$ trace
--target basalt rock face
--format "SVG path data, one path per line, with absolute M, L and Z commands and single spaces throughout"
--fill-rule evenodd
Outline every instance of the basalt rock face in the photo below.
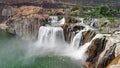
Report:
M 119 65 L 120 60 L 119 62 L 120 58 L 120 49 L 119 51 L 120 47 L 119 45 L 120 45 L 119 39 L 120 41 L 120 39 L 119 35 L 115 35 L 111 37 L 101 38 L 94 39 L 91 43 L 91 45 L 89 46 L 87 51 L 88 55 L 88 59 L 86 60 L 85 67 L 88 68 L 119 68 L 120 66 L 119 67 L 120 63 Z
M 44 23 L 44 20 L 36 18 L 29 18 L 27 19 L 18 19 L 10 20 L 7 22 L 8 28 L 8 32 L 12 34 L 15 34 L 23 38 L 23 39 L 27 39 L 31 40 L 29 39 L 33 40 L 37 39 L 39 27 Z
M 120 54 L 120 45 L 119 47 L 120 43 L 119 44 L 120 40 L 120 35 L 118 34 L 113 34 L 113 35 L 109 37 L 105 37 L 109 40 L 108 41 L 104 50 L 100 55 L 97 66 L 99 67 L 103 67 L 104 66 L 105 67 L 112 66 L 111 62 L 112 64 L 113 62 L 112 61 L 117 58 Z M 114 61 L 117 62 L 119 61 Z M 116 64 L 117 64 L 117 63 L 116 62 Z M 119 66 L 119 63 L 118 64 Z M 109 68 L 110 68 L 111 67 L 109 67 Z M 116 67 L 115 66 L 115 68 L 116 68 Z
M 113 60 L 106 68 L 120 68 L 120 55 L 119 55 L 114 59 Z
M 92 39 L 96 34 L 96 32 L 92 30 L 88 30 L 88 31 L 83 32 L 83 42 L 82 43 L 84 44 L 91 41 Z
M 45 15 L 43 14 L 38 13 L 41 11 L 41 7 L 31 6 L 24 6 L 20 7 L 11 7 L 4 9 L 2 13 L 3 13 L 3 15 L 8 17 L 8 19 L 6 23 L 7 23 L 8 29 L 7 29 L 9 33 L 17 35 L 23 38 L 24 39 L 30 40 L 34 40 L 38 38 L 37 37 L 39 29 L 40 26 L 45 25 L 43 24 L 47 21 L 46 20 L 47 17 L 43 16 Z
M 85 64 L 86 68 L 95 68 L 97 64 L 98 59 L 100 54 L 105 48 L 105 47 L 107 40 L 104 38 L 99 38 L 101 39 L 98 38 L 96 39 L 94 39 L 91 44 L 88 48 L 87 52 L 88 54 L 88 59 L 87 59 Z
M 110 65 L 110 62 L 115 58 L 115 54 L 116 42 L 114 45 L 110 47 L 110 49 L 106 51 L 105 55 L 104 55 L 102 60 L 101 60 L 99 64 L 98 62 L 97 68 L 103 68 L 107 66 L 109 63 Z
M 65 40 L 69 42 L 72 41 L 73 38 L 77 33 L 85 28 L 83 25 L 77 25 L 79 21 L 78 20 L 78 19 L 71 17 L 67 17 L 65 18 L 66 20 L 64 25 L 62 25 L 62 27 L 64 32 Z M 92 30 L 87 30 L 89 31 L 84 31 L 82 34 L 81 44 L 79 45 L 84 45 L 85 43 L 91 41 L 89 40 L 93 40 L 92 39 L 96 34 L 96 32 Z
M 120 43 L 120 42 L 116 42 L 118 43 L 113 44 L 116 45 L 115 52 L 114 50 L 115 54 L 114 53 L 115 58 L 111 61 L 113 62 L 110 62 L 109 66 L 108 64 L 106 68 L 120 68 L 120 45 L 119 47 Z
M 64 32 L 65 40 L 68 42 L 72 41 L 73 37 L 81 30 L 84 28 L 83 26 L 73 25 L 76 24 L 78 20 L 72 17 L 66 17 L 65 20 L 65 24 L 60 27 L 62 27 Z

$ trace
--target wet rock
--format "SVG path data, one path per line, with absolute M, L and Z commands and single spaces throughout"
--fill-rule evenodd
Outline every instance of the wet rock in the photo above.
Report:
M 107 40 L 104 38 L 96 38 L 98 39 L 94 39 L 91 44 L 88 48 L 87 52 L 88 54 L 88 59 L 86 61 L 85 66 L 88 68 L 95 68 L 100 54 L 105 48 L 105 47 Z
M 114 59 L 113 60 L 106 68 L 120 68 L 120 55 L 119 55 Z
M 83 42 L 81 43 L 86 44 L 84 43 L 91 41 L 89 40 L 93 40 L 91 39 L 96 35 L 95 31 L 91 30 L 89 30 L 84 32 L 83 33 Z
M 102 61 L 104 56 L 109 49 L 116 43 L 118 44 L 116 44 L 115 53 L 115 57 L 117 57 L 120 53 L 119 48 L 120 50 L 120 45 L 119 47 L 120 43 L 118 43 L 120 39 L 120 38 L 119 34 L 114 34 L 111 36 L 105 38 L 109 40 L 108 41 L 104 50 L 100 55 L 98 61 L 98 62 L 97 66 L 100 62 L 101 64 L 101 60 Z
M 81 26 L 74 26 L 73 28 L 73 25 L 69 23 L 66 23 L 63 25 L 62 26 L 64 32 L 65 40 L 70 43 L 75 35 L 81 30 L 85 27 Z
M 108 49 L 100 62 L 98 63 L 97 68 L 105 68 L 115 57 L 115 53 L 116 43 L 114 43 L 113 46 L 110 47 L 110 49 Z
M 120 42 L 115 43 L 116 46 L 115 51 L 115 57 L 112 61 L 111 63 L 110 61 L 110 65 L 109 63 L 106 68 L 119 68 L 120 66 L 120 45 L 119 47 L 120 43 Z
M 65 23 L 65 24 L 61 26 L 63 28 L 65 39 L 68 43 L 69 42 L 71 41 L 70 38 L 69 34 L 71 34 L 70 31 L 71 33 L 70 28 L 70 24 Z

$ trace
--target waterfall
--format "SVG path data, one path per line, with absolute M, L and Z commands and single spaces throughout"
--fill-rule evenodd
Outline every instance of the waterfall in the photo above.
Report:
M 94 26 L 94 24 L 99 20 L 95 19 L 92 19 L 91 22 L 90 26 Z
M 65 22 L 65 18 L 62 18 L 59 22 L 60 25 L 63 25 Z
M 81 47 L 78 45 L 81 44 L 82 38 L 82 32 L 86 30 L 82 30 L 78 33 L 77 33 L 73 39 L 73 42 L 72 40 L 71 45 L 77 48 Z
M 48 18 L 48 22 L 51 23 L 51 26 L 60 26 L 64 24 L 65 22 L 65 18 L 64 17 L 60 20 L 58 22 L 58 17 L 56 16 L 51 16 Z
M 42 44 L 44 46 L 53 47 L 56 45 L 60 44 L 65 42 L 62 28 L 60 27 L 46 27 L 42 26 L 41 28 L 40 26 L 39 32 L 38 41 L 36 42 L 39 42 L 40 46 Z M 48 45 L 49 45 L 50 46 L 48 46 Z
M 50 27 L 46 26 L 41 26 L 39 30 L 38 41 L 33 45 L 35 46 L 30 47 L 29 54 L 28 52 L 29 56 L 41 56 L 52 55 L 50 54 L 60 56 L 65 56 L 73 59 L 80 60 L 84 63 L 87 58 L 87 54 L 86 53 L 87 49 L 91 43 L 92 41 L 93 40 L 100 37 L 102 36 L 97 34 L 91 41 L 86 43 L 83 45 L 79 46 L 80 42 L 81 43 L 80 41 L 84 41 L 80 39 L 82 39 L 82 32 L 86 30 L 82 30 L 75 35 L 74 38 L 70 44 L 65 41 L 64 36 L 63 29 L 61 27 L 57 27 L 49 26 Z

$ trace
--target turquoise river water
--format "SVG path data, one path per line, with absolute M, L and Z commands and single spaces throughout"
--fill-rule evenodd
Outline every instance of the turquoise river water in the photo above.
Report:
M 48 56 L 36 57 L 32 57 L 28 58 L 24 56 L 26 56 L 27 46 L 31 43 L 27 41 L 24 41 L 20 39 L 19 38 L 8 34 L 4 32 L 0 32 L 0 68 L 82 68 L 79 62 L 74 60 L 72 60 L 69 58 L 57 56 L 48 55 Z

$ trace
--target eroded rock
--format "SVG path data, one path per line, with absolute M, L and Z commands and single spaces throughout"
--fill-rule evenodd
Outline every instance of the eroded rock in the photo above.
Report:
M 105 68 L 109 63 L 110 65 L 110 63 L 115 57 L 115 52 L 116 44 L 117 43 L 113 44 L 114 45 L 109 48 L 111 49 L 108 49 L 100 62 L 98 63 L 97 68 Z
M 98 39 L 94 39 L 91 44 L 88 48 L 87 52 L 88 54 L 88 58 L 85 64 L 86 67 L 89 68 L 95 68 L 100 54 L 105 48 L 105 47 L 107 40 L 104 38 L 96 38 Z
M 9 20 L 7 23 L 8 27 L 8 31 L 9 33 L 17 35 L 23 38 L 24 39 L 29 39 L 33 40 L 37 39 L 38 31 L 40 26 L 43 25 L 44 21 L 44 20 L 36 18 L 29 18 L 27 19 L 19 19 Z

